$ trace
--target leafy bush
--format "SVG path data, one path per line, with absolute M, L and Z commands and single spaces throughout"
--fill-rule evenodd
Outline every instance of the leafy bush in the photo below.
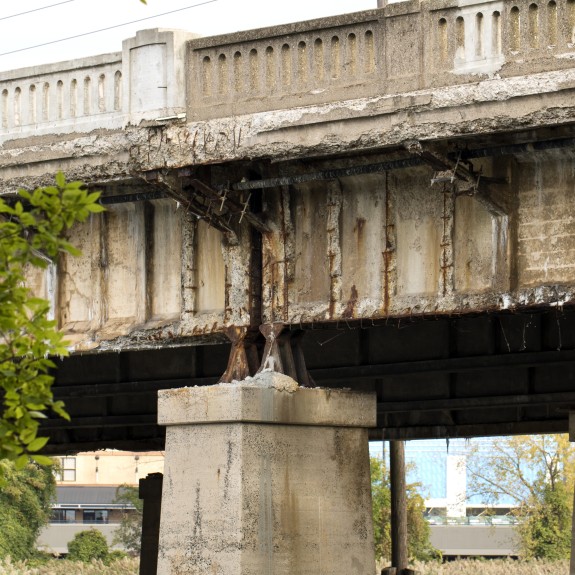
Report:
M 39 466 L 33 463 L 29 463 L 22 469 L 18 470 L 13 462 L 2 460 L 0 464 L 0 475 L 3 481 L 0 492 L 0 558 L 9 556 L 14 560 L 30 559 L 35 553 L 35 542 L 40 530 L 48 521 L 51 510 L 51 502 L 55 492 L 55 483 L 51 468 Z
M 100 560 L 107 564 L 109 557 L 109 552 L 107 540 L 101 532 L 93 529 L 76 533 L 72 541 L 68 542 L 68 559 L 74 561 L 80 561 L 85 563 L 89 563 L 93 560 Z
M 114 550 L 109 552 L 108 559 L 108 563 L 110 564 L 113 562 L 122 560 L 127 558 L 128 554 L 126 552 L 119 550 Z

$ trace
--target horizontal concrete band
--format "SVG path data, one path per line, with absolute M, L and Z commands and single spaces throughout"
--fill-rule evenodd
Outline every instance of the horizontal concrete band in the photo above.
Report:
M 303 388 L 295 386 L 289 390 L 240 383 L 198 387 L 182 388 L 158 391 L 158 423 L 164 426 L 238 422 L 367 428 L 376 426 L 376 394 L 371 393 L 315 388 Z

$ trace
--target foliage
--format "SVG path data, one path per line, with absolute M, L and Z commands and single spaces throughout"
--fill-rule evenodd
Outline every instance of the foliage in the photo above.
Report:
M 556 562 L 537 560 L 527 562 L 510 560 L 459 560 L 442 564 L 438 562 L 428 563 L 415 562 L 414 567 L 419 575 L 569 575 L 569 566 L 567 560 Z M 52 560 L 41 566 L 32 565 L 28 562 L 14 562 L 9 559 L 0 560 L 0 574 L 5 575 L 138 575 L 138 560 L 134 558 L 128 558 L 106 565 L 100 561 L 86 563 L 57 560 Z
M 131 558 L 122 558 L 108 564 L 98 560 L 88 563 L 57 559 L 52 559 L 43 564 L 39 565 L 34 564 L 28 561 L 20 562 L 14 562 L 10 558 L 3 560 L 0 559 L 0 572 L 3 575 L 137 575 L 139 570 L 138 568 L 139 564 L 137 559 Z
M 66 345 L 53 320 L 48 319 L 50 307 L 49 301 L 34 297 L 25 285 L 26 273 L 31 267 L 46 268 L 62 252 L 75 255 L 79 253 L 66 239 L 67 230 L 76 222 L 86 220 L 89 215 L 104 210 L 97 202 L 100 193 L 88 193 L 79 182 L 67 182 L 61 173 L 56 176 L 56 185 L 37 189 L 32 192 L 19 190 L 20 199 L 12 204 L 0 198 L 0 309 L 0 390 L 3 411 L 0 420 L 0 459 L 12 459 L 20 469 L 27 464 L 30 453 L 38 463 L 51 464 L 51 459 L 36 454 L 47 443 L 47 438 L 38 436 L 39 420 L 45 417 L 44 411 L 50 409 L 64 418 L 68 418 L 62 402 L 54 401 L 51 389 L 53 378 L 48 371 L 55 366 L 48 356 L 67 356 Z
M 0 492 L 0 547 L 0 558 L 10 557 L 15 560 L 21 560 L 32 557 L 35 552 L 35 542 L 40 530 L 49 520 L 51 509 L 51 503 L 55 494 L 55 482 L 51 467 L 42 467 L 34 463 L 29 463 L 21 469 L 16 469 L 14 463 L 3 459 L 0 463 L 0 472 L 3 476 L 4 484 Z
M 138 488 L 124 483 L 117 488 L 114 502 L 129 505 L 134 509 L 124 513 L 118 527 L 115 531 L 113 540 L 114 544 L 121 544 L 131 555 L 139 555 L 141 546 L 142 523 L 143 509 L 143 501 L 139 497 L 139 493 Z
M 518 530 L 520 536 L 522 556 L 555 559 L 568 558 L 570 550 L 571 513 L 573 485 L 575 474 L 575 448 L 570 444 L 567 435 L 534 435 L 499 438 L 493 441 L 488 455 L 476 452 L 468 458 L 469 489 L 474 494 L 480 494 L 485 502 L 495 503 L 504 496 L 514 501 L 517 507 L 516 512 L 521 521 Z
M 553 560 L 569 558 L 571 549 L 571 510 L 569 505 L 570 499 L 564 484 L 558 483 L 553 490 L 549 484 L 545 486 L 540 500 L 533 503 L 525 515 L 524 519 L 519 525 L 519 533 L 521 538 L 524 555 L 528 558 L 541 557 Z
M 391 535 L 390 531 L 391 513 L 391 498 L 389 472 L 383 461 L 375 457 L 370 457 L 371 470 L 372 502 L 375 547 L 377 560 L 384 558 L 390 559 L 391 554 Z M 439 558 L 439 551 L 433 548 L 429 540 L 430 534 L 430 527 L 424 517 L 424 500 L 416 491 L 421 485 L 415 483 L 407 485 L 407 512 L 408 534 L 408 551 L 410 559 L 427 560 Z
M 109 564 L 113 562 L 125 559 L 129 556 L 127 553 L 123 551 L 118 549 L 113 549 L 115 550 L 110 551 L 108 557 L 107 563 Z
M 94 560 L 99 560 L 107 564 L 109 557 L 109 552 L 107 540 L 101 532 L 94 528 L 76 533 L 73 539 L 68 544 L 68 559 L 88 563 Z
M 442 563 L 438 562 L 426 563 L 416 562 L 413 567 L 419 575 L 538 575 L 569 575 L 569 561 L 551 561 L 541 560 L 521 561 L 509 559 L 493 559 L 487 560 L 475 559 L 467 559 Z

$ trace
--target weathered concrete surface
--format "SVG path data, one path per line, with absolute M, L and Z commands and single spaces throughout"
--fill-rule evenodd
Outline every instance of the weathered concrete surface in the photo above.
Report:
M 484 146 L 572 137 L 575 120 L 575 69 L 572 64 L 574 12 L 566 1 L 541 5 L 492 0 L 463 6 L 447 0 L 428 5 L 414 0 L 356 14 L 210 38 L 197 38 L 180 31 L 147 30 L 124 42 L 122 53 L 1 75 L 0 193 L 52 183 L 54 171 L 62 168 L 70 178 L 103 185 L 105 195 L 170 190 L 165 180 L 184 198 L 195 198 L 194 178 L 222 194 L 206 202 L 208 215 L 196 216 L 172 199 L 136 200 L 113 206 L 70 237 L 85 251 L 81 260 L 62 259 L 51 277 L 38 275 L 32 280 L 39 294 L 52 298 L 56 316 L 76 350 L 141 348 L 186 342 L 222 341 L 224 328 L 272 322 L 304 323 L 509 309 L 542 305 L 563 305 L 574 301 L 573 230 L 568 201 L 573 184 L 573 153 L 568 149 L 512 153 L 472 160 L 476 175 L 499 178 L 486 195 L 452 185 L 429 185 L 436 169 L 428 165 L 277 186 L 238 194 L 229 190 L 244 180 L 283 176 L 417 157 L 417 146 L 449 156 Z M 225 212 L 226 189 L 242 207 L 252 202 L 266 228 L 256 239 L 239 213 Z M 211 216 L 221 216 L 222 207 L 229 233 L 214 228 Z
M 134 167 L 144 170 L 186 166 L 190 163 L 220 162 L 244 159 L 264 158 L 276 161 L 312 156 L 316 157 L 402 145 L 412 140 L 436 140 L 573 122 L 575 118 L 573 95 L 575 84 L 575 68 L 501 79 L 493 78 L 462 85 L 441 87 L 306 106 L 297 106 L 277 111 L 238 115 L 212 120 L 191 122 L 184 126 L 166 126 L 149 133 L 135 131 L 133 135 L 132 159 Z
M 374 566 L 367 426 L 375 425 L 375 395 L 318 389 L 301 389 L 289 378 L 268 371 L 249 381 L 210 387 L 169 390 L 160 394 L 159 420 L 167 427 L 165 472 L 160 539 L 159 575 L 177 575 L 209 573 L 224 575 L 298 574 L 302 575 L 373 574 Z

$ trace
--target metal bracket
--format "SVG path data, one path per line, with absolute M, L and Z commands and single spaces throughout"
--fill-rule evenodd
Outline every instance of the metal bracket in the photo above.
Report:
M 306 367 L 303 352 L 301 348 L 301 339 L 306 333 L 302 330 L 288 330 L 285 323 L 268 323 L 260 326 L 260 331 L 266 337 L 266 342 L 261 365 L 257 373 L 267 370 L 287 375 L 304 387 L 316 387 L 315 383 L 309 374 Z
M 259 365 L 259 357 L 256 342 L 258 334 L 246 327 L 231 326 L 225 329 L 225 333 L 232 343 L 232 347 L 230 353 L 226 370 L 220 379 L 218 383 L 230 383 L 233 381 L 241 381 L 245 379 L 249 376 L 255 375 Z

